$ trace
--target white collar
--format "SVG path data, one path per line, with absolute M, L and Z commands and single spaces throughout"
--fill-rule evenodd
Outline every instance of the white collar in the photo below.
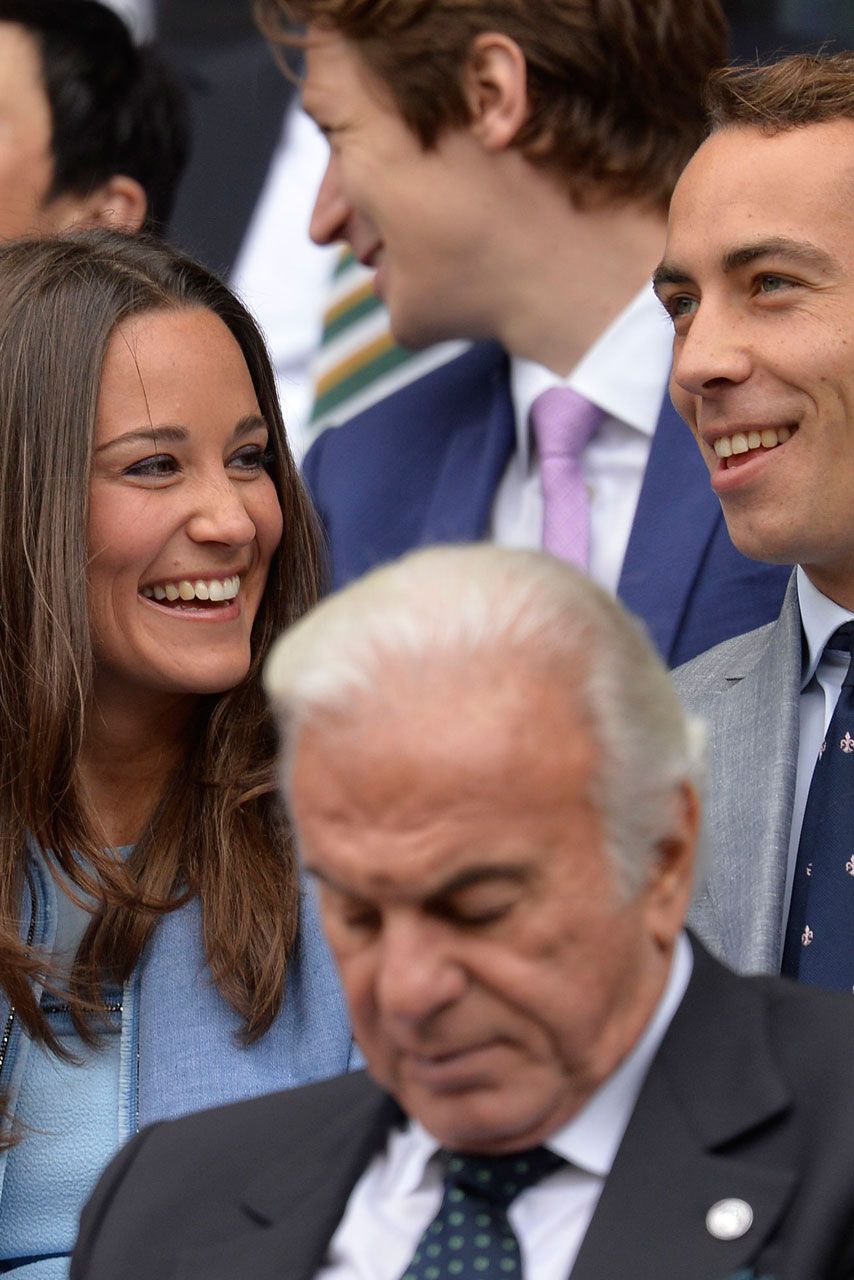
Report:
M 569 386 L 600 407 L 606 414 L 651 437 L 655 431 L 672 359 L 672 325 L 650 285 L 646 285 L 598 338 L 567 377 L 563 378 L 536 362 L 516 357 L 511 357 L 510 378 L 516 429 L 516 448 L 523 467 L 527 468 L 529 459 L 529 417 L 531 405 L 541 392 L 556 385 Z
M 810 580 L 802 567 L 798 565 L 796 573 L 797 590 L 803 633 L 807 643 L 807 658 L 802 678 L 801 689 L 805 688 L 816 672 L 828 641 L 838 627 L 854 619 L 854 615 L 824 595 Z
M 693 955 L 686 935 L 682 933 L 678 938 L 665 988 L 641 1037 L 625 1059 L 592 1096 L 579 1113 L 548 1138 L 546 1145 L 577 1167 L 604 1178 L 608 1175 L 652 1061 L 683 998 L 693 970 Z M 440 1149 L 439 1144 L 417 1121 L 411 1121 L 408 1127 L 410 1141 L 405 1161 L 396 1168 L 395 1183 L 402 1195 L 415 1191 L 425 1177 L 427 1166 Z

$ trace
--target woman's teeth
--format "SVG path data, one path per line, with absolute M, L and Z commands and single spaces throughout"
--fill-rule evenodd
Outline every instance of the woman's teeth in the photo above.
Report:
M 179 600 L 186 602 L 195 600 L 219 602 L 230 601 L 238 595 L 240 587 L 240 575 L 234 575 L 223 580 L 217 579 L 191 581 L 186 579 L 141 588 L 141 593 L 144 597 L 158 601 L 174 602 Z

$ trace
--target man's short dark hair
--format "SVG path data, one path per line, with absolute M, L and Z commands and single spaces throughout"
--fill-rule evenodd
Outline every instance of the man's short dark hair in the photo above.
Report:
M 388 88 L 404 120 L 426 149 L 432 147 L 446 129 L 465 125 L 470 120 L 463 73 L 473 40 L 482 32 L 501 31 L 516 41 L 526 58 L 530 113 L 515 143 L 531 161 L 555 172 L 580 203 L 594 191 L 618 199 L 635 199 L 666 208 L 677 178 L 705 134 L 701 89 L 707 74 L 727 59 L 727 27 L 718 0 L 406 0 L 255 0 L 256 15 L 267 34 L 286 43 L 296 40 L 288 23 L 296 21 L 334 32 L 354 43 L 370 71 Z
M 136 46 L 125 23 L 115 12 L 95 0 L 0 0 L 0 21 L 18 24 L 32 37 L 38 53 L 52 121 L 53 182 L 47 200 L 66 194 L 86 195 L 119 173 L 135 179 L 144 188 L 148 203 L 145 225 L 148 230 L 161 230 L 169 218 L 177 186 L 187 158 L 189 143 L 188 109 L 185 94 L 176 77 L 150 46 Z

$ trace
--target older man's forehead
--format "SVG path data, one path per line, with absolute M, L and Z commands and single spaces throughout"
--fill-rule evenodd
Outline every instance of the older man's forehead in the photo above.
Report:
M 571 720 L 550 684 L 500 687 L 500 681 L 483 684 L 473 675 L 450 686 L 434 683 L 425 671 L 420 692 L 414 679 L 409 689 L 396 682 L 375 701 L 366 693 L 356 699 L 353 716 L 306 725 L 297 742 L 289 781 L 290 805 L 307 863 L 325 875 L 354 885 L 364 875 L 385 888 L 410 886 L 409 877 L 426 878 L 429 893 L 440 891 L 453 877 L 480 874 L 483 868 L 519 867 L 528 861 L 533 827 L 538 824 L 538 840 L 558 844 L 572 812 L 589 807 L 595 746 L 579 720 Z

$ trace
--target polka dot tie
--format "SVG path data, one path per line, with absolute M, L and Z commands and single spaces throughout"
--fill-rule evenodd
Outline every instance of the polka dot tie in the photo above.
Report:
M 840 627 L 831 638 L 826 648 L 850 653 L 849 667 L 814 770 L 805 809 L 796 862 L 781 971 L 807 984 L 854 993 L 854 623 Z
M 519 1243 L 508 1219 L 507 1210 L 516 1196 L 565 1164 L 563 1158 L 541 1146 L 506 1156 L 494 1157 L 446 1154 L 445 1192 L 439 1211 L 423 1235 L 401 1280 L 520 1280 L 523 1274 Z

